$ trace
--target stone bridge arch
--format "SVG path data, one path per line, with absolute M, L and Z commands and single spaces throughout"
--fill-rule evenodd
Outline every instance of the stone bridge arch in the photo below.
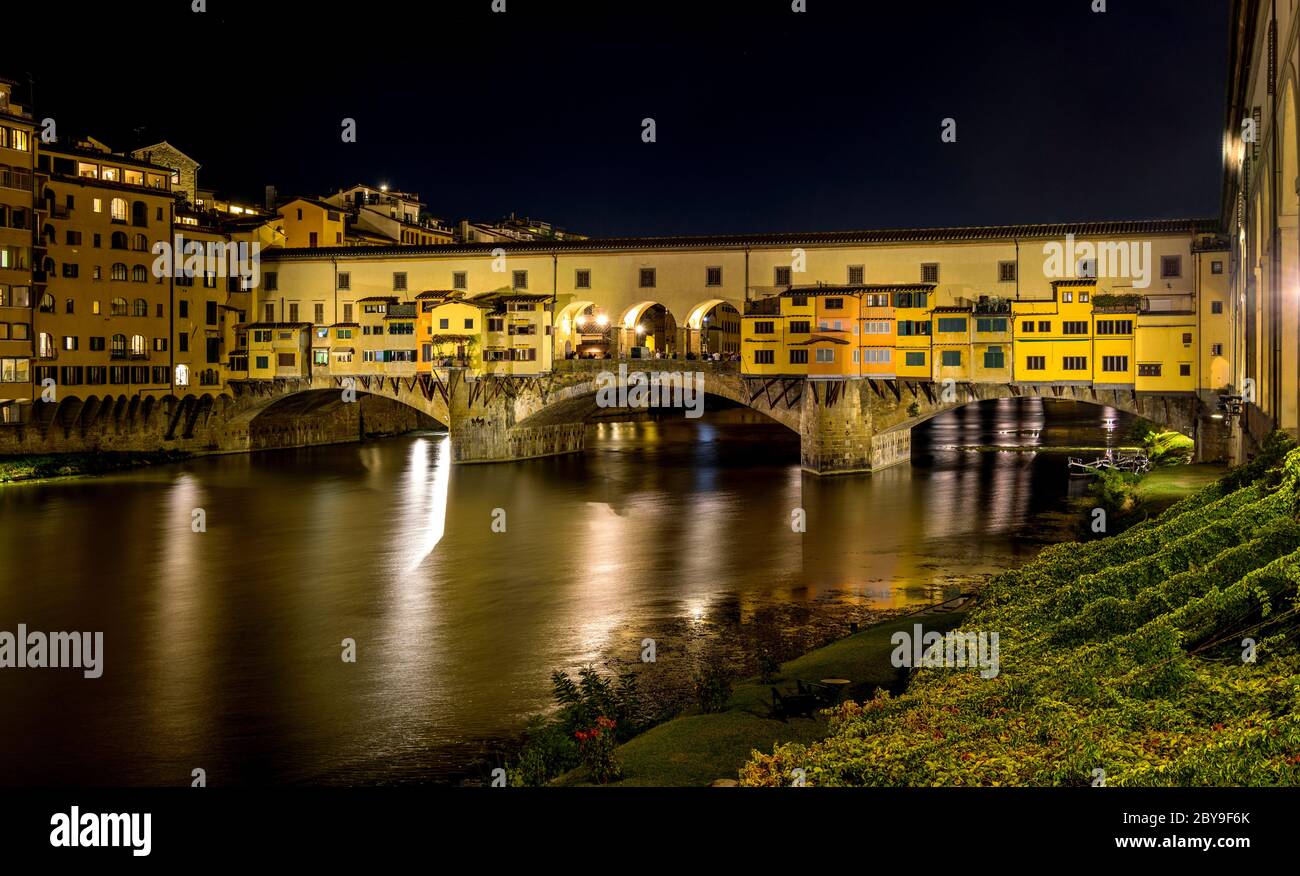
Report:
M 665 388 L 676 394 L 672 381 L 693 379 L 696 387 L 702 385 L 704 394 L 723 398 L 759 412 L 796 432 L 800 431 L 800 410 L 796 403 L 783 404 L 781 399 L 753 392 L 747 380 L 734 368 L 687 360 L 633 360 L 627 361 L 598 360 L 582 363 L 586 367 L 544 390 L 521 393 L 514 400 L 514 418 L 519 427 L 533 427 L 585 421 L 601 409 L 597 399 L 601 389 L 626 390 L 642 379 L 639 375 L 660 375 L 661 393 Z

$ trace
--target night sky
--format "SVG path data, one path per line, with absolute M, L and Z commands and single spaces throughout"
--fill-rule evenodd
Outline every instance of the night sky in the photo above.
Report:
M 416 4 L 209 1 L 206 14 L 190 12 L 190 0 L 73 6 L 52 1 L 5 13 L 10 24 L 41 14 L 17 54 L 0 57 L 0 76 L 35 81 L 35 114 L 56 118 L 60 134 L 91 133 L 117 150 L 165 138 L 201 162 L 200 184 L 261 202 L 265 184 L 287 194 L 322 195 L 360 181 L 419 192 L 435 217 L 494 220 L 514 210 L 595 236 L 814 230 L 1218 215 L 1226 61 L 1227 0 L 1108 0 L 1106 13 L 1091 12 L 1091 0 L 807 1 L 807 13 L 792 14 L 789 0 L 576 3 L 508 0 L 505 15 L 490 12 L 491 0 L 437 0 Z M 341 143 L 342 118 L 357 119 L 358 143 Z M 957 121 L 957 143 L 939 140 L 944 117 Z M 644 117 L 656 119 L 657 143 L 641 142 Z

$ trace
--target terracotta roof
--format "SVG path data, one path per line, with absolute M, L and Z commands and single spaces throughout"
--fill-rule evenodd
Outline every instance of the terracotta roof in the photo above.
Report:
M 367 296 L 356 300 L 360 303 L 366 303 L 383 302 L 387 303 L 400 301 L 400 296 Z
M 946 243 L 972 241 L 1005 241 L 1064 238 L 1067 234 L 1083 237 L 1135 236 L 1159 234 L 1211 234 L 1220 230 L 1217 218 L 1187 218 L 982 226 L 766 233 L 693 236 L 590 238 L 582 240 L 502 241 L 426 245 L 396 245 L 373 247 L 329 247 L 274 250 L 263 255 L 264 260 L 273 261 L 333 257 L 368 257 L 454 254 L 461 253 L 490 254 L 496 247 L 511 252 L 548 253 L 562 251 L 586 252 L 608 250 L 772 247 L 905 243 Z
M 1062 286 L 1096 286 L 1098 281 L 1094 278 L 1074 278 L 1076 279 L 1056 280 L 1050 282 L 1053 287 Z

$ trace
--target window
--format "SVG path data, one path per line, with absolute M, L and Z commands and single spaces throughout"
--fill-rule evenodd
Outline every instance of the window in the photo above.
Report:
M 318 349 L 313 352 L 313 361 L 315 365 L 328 365 L 329 350 L 324 349 Z
M 1128 372 L 1128 356 L 1109 355 L 1102 357 L 1102 372 Z
M 1096 324 L 1096 333 L 1099 335 L 1129 335 L 1133 333 L 1133 320 L 1107 320 L 1098 320 Z
M 1080 259 L 1077 264 L 1077 276 L 1080 278 L 1096 278 L 1096 259 Z
M 843 309 L 843 298 L 825 298 L 824 308 L 827 310 L 838 310 Z
M 789 360 L 790 364 L 807 364 L 808 360 L 808 352 L 806 348 L 802 349 L 792 350 L 789 351 Z
M 66 351 L 76 351 L 78 348 L 79 339 L 75 336 L 65 336 L 63 339 L 63 349 Z
M 526 289 L 528 286 L 528 272 L 525 270 L 517 270 L 512 272 L 512 288 L 517 289 Z
M 1088 332 L 1088 323 L 1085 321 L 1065 321 L 1062 325 L 1062 330 L 1065 335 L 1086 335 Z
M 807 307 L 808 303 L 808 299 L 806 295 L 795 295 L 790 297 L 791 306 L 797 308 Z
M 123 263 L 116 263 L 111 266 L 110 279 L 116 281 L 126 281 L 128 278 L 128 271 L 127 266 Z
M 134 235 L 132 247 L 134 251 L 143 252 L 149 250 L 147 238 L 142 233 Z
M 1180 376 L 1185 377 L 1191 376 L 1191 363 L 1179 363 L 1179 372 Z
M 1216 300 L 1211 302 L 1211 314 L 1216 315 L 1221 315 L 1223 312 L 1223 302 Z
M 774 351 L 770 349 L 755 350 L 754 359 L 755 364 L 774 364 Z
M 132 267 L 132 281 L 142 283 L 147 282 L 148 275 L 145 266 L 141 265 L 137 265 Z
M 1021 329 L 1022 333 L 1033 333 L 1035 330 L 1035 323 L 1031 320 L 1024 320 L 1021 324 Z
M 167 349 L 167 338 L 157 337 L 154 340 L 153 348 L 155 352 L 165 352 Z
M 805 334 L 810 332 L 810 322 L 806 320 L 794 320 L 789 323 L 789 333 L 794 334 Z
M 943 350 L 941 353 L 941 366 L 948 367 L 960 366 L 962 363 L 962 355 L 960 350 Z
M 921 266 L 921 283 L 933 283 L 937 284 L 939 281 L 939 263 L 923 263 Z
M 351 302 L 343 305 L 343 322 L 352 322 L 352 305 Z
M 1182 343 L 1186 346 L 1191 346 L 1193 339 L 1193 335 L 1189 332 L 1182 334 Z
M 898 336 L 927 336 L 931 334 L 931 323 L 927 320 L 922 321 L 908 320 L 899 320 L 897 324 Z
M 255 368 L 265 370 L 269 368 L 269 357 L 260 355 L 255 357 Z
M 38 311 L 44 313 L 55 313 L 56 309 L 56 300 L 52 294 L 46 292 L 41 295 L 38 305 Z
M 24 358 L 0 358 L 0 383 L 30 383 L 29 361 Z
M 1223 344 L 1219 343 L 1216 343 L 1211 345 L 1210 351 L 1212 356 L 1223 356 Z
M 1082 303 L 1088 303 L 1090 299 L 1090 296 L 1088 292 L 1083 292 L 1081 291 L 1079 295 L 1079 301 Z
M 274 311 L 274 303 L 268 303 L 270 302 L 264 304 L 264 322 L 275 322 Z
M 296 360 L 296 354 L 292 352 L 281 352 L 277 354 L 277 365 L 280 367 L 294 367 Z
M 407 272 L 394 272 L 393 275 L 392 287 L 394 291 L 405 291 L 407 288 Z
M 835 362 L 835 350 L 828 348 L 818 348 L 816 351 L 816 362 L 824 364 Z
M 37 355 L 41 358 L 53 358 L 56 354 L 53 337 L 50 333 L 40 332 L 37 338 Z
M 289 315 L 288 316 L 288 321 L 295 323 L 299 322 L 299 304 L 296 302 L 290 302 L 288 306 Z
M 1015 282 L 1017 278 L 1017 265 L 1015 261 L 1000 261 L 998 264 L 998 282 Z
M 892 334 L 892 324 L 887 321 L 876 321 L 864 321 L 862 330 L 864 334 Z
M 756 321 L 754 324 L 754 334 L 774 334 L 774 327 L 775 323 L 772 321 Z
M 82 233 L 79 231 L 74 231 L 68 230 L 65 235 L 65 240 L 68 245 L 81 245 L 82 241 Z
M 339 272 L 337 276 L 337 282 L 336 287 L 340 290 L 350 290 L 350 272 Z
M 865 269 L 863 265 L 850 265 L 847 269 L 847 283 L 850 285 L 860 285 L 864 283 Z
M 868 293 L 865 297 L 867 307 L 890 307 L 890 297 L 888 293 Z
M 1039 320 L 1037 326 L 1038 332 L 1045 333 L 1050 333 L 1052 329 L 1050 320 Z
M 1028 356 L 1026 359 L 1026 371 L 1038 371 L 1045 370 L 1046 356 Z
M 127 209 L 126 200 L 119 198 L 113 198 L 110 202 L 110 211 L 111 221 L 125 223 L 127 220 Z
M 125 316 L 129 314 L 128 303 L 124 298 L 116 297 L 111 300 L 110 305 L 110 315 L 115 316 Z
M 656 284 L 656 272 L 654 268 L 641 268 L 639 271 L 639 288 L 654 288 Z
M 989 369 L 1001 369 L 1005 367 L 1005 356 L 1001 346 L 989 346 L 984 353 L 983 367 Z
M 714 287 L 722 285 L 722 267 L 706 267 L 706 286 L 712 286 Z
M 892 362 L 892 348 L 865 348 L 862 352 L 862 361 L 867 364 L 888 364 Z
M 188 352 L 189 348 L 189 343 L 188 345 L 189 338 L 188 334 L 182 333 L 177 336 L 178 346 L 177 348 L 179 352 Z
M 125 359 L 127 343 L 125 335 L 121 334 L 116 334 L 112 336 L 110 346 L 110 357 L 114 359 Z
M 1176 278 L 1181 277 L 1181 256 L 1161 256 L 1161 278 Z
M 474 330 L 474 322 L 473 318 L 465 318 L 463 322 L 463 328 L 467 330 Z
M 939 318 L 937 329 L 939 333 L 965 333 L 967 329 L 967 322 L 965 318 Z
M 1211 273 L 1217 275 L 1223 273 L 1223 261 L 1219 260 L 1215 260 L 1211 262 Z
M 94 198 L 92 201 L 92 208 L 93 212 L 98 213 L 102 213 L 102 200 L 98 198 Z
M 1081 356 L 1065 356 L 1063 359 L 1063 370 L 1072 371 L 1087 370 L 1087 357 Z
M 138 298 L 134 300 L 132 307 L 132 315 L 138 317 L 148 317 L 148 301 L 142 298 Z
M 439 321 L 439 330 L 445 330 L 449 329 L 449 318 L 441 318 Z
M 1073 293 L 1069 291 L 1063 291 L 1061 294 L 1061 299 L 1063 303 L 1073 303 Z
M 1001 333 L 1007 331 L 1007 322 L 1006 318 L 976 318 L 977 326 L 976 331 L 982 333 Z
M 791 266 L 780 266 L 774 268 L 774 285 L 779 286 L 787 286 L 791 285 Z
M 591 282 L 591 273 L 589 269 L 577 269 L 575 272 L 575 288 L 582 289 L 589 289 Z
M 905 352 L 905 365 L 909 367 L 924 367 L 926 363 L 924 352 Z

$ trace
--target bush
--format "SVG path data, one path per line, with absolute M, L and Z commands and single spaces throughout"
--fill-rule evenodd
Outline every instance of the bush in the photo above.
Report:
M 711 654 L 706 656 L 693 679 L 693 686 L 698 704 L 702 712 L 714 713 L 723 711 L 732 693 L 732 680 L 719 654 Z
M 592 780 L 599 784 L 605 784 L 621 778 L 622 772 L 621 766 L 614 755 L 614 749 L 617 744 L 615 736 L 616 722 L 601 715 L 590 728 L 575 731 L 574 735 L 578 742 L 582 762 Z

